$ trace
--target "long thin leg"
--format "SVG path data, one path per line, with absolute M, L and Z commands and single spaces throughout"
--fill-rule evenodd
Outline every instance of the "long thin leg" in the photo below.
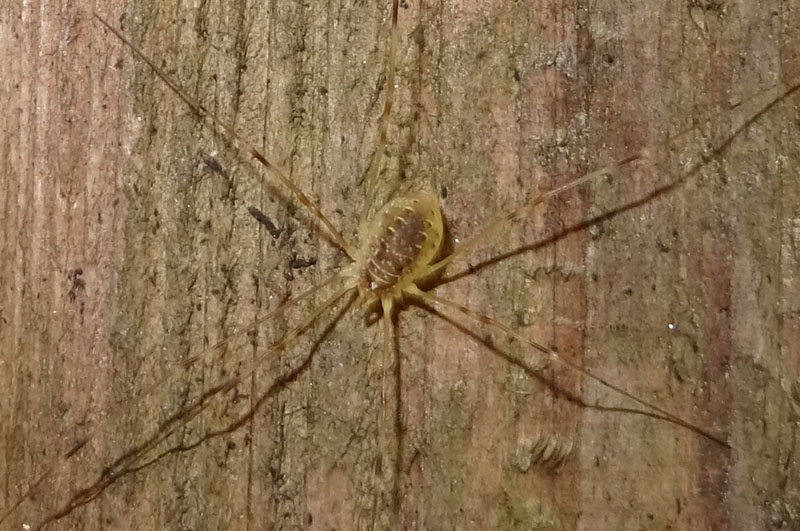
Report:
M 392 311 L 393 313 L 393 302 L 391 298 L 382 300 L 383 313 L 382 320 L 384 329 L 383 332 L 383 350 L 381 374 L 381 416 L 380 418 L 381 430 L 385 424 L 385 413 L 387 401 L 386 376 L 387 370 L 392 361 L 391 349 L 393 334 Z
M 224 338 L 196 355 L 181 361 L 178 365 L 184 370 L 205 359 L 229 342 L 250 332 L 265 322 L 315 294 L 325 287 L 330 285 L 340 278 L 341 274 L 335 274 L 296 297 L 285 301 L 273 310 L 264 316 L 259 318 L 244 328 Z M 0 524 L 4 521 L 26 500 L 35 494 L 37 487 L 50 476 L 57 473 L 92 440 L 107 435 L 108 425 L 101 423 L 93 428 L 69 449 L 65 449 L 55 454 L 58 460 L 51 462 L 15 503 L 11 505 L 5 513 L 0 516 Z M 176 375 L 172 373 L 162 377 L 148 387 L 140 394 L 130 402 L 121 407 L 114 408 L 105 415 L 108 417 L 116 417 L 127 414 L 140 404 L 157 389 L 165 384 Z
M 460 304 L 454 303 L 432 294 L 424 292 L 412 285 L 408 290 L 410 294 L 432 304 L 453 309 L 486 326 L 493 328 L 530 346 L 544 354 L 549 358 L 574 370 L 610 389 L 622 396 L 633 401 L 642 406 L 657 413 L 673 423 L 687 428 L 727 448 L 732 448 L 725 440 L 698 427 L 660 407 L 639 398 L 624 389 L 564 358 L 554 350 L 538 343 L 518 333 L 509 327 L 485 315 L 470 309 Z
M 593 171 L 554 189 L 541 194 L 526 204 L 483 227 L 476 235 L 472 236 L 445 258 L 429 266 L 427 272 L 424 276 L 430 275 L 443 268 L 455 260 L 465 255 L 482 244 L 492 241 L 492 238 L 512 224 L 524 218 L 530 210 L 550 198 L 566 191 L 580 186 L 590 181 L 613 172 L 624 165 L 642 158 L 642 152 L 636 152 L 612 164 Z
M 251 407 L 243 414 L 224 427 L 205 431 L 202 435 L 189 442 L 183 442 L 167 449 L 144 462 L 128 468 L 126 473 L 134 473 L 147 467 L 160 460 L 168 454 L 185 452 L 197 447 L 205 441 L 234 432 L 253 418 L 256 412 L 260 410 L 266 399 L 291 381 L 303 371 L 311 361 L 314 352 L 321 343 L 330 333 L 338 322 L 348 313 L 358 295 L 353 291 L 350 295 L 348 303 L 340 307 L 333 318 L 327 325 L 320 336 L 315 340 L 315 344 L 308 352 L 303 361 L 286 371 L 269 385 L 266 392 L 262 393 Z M 252 396 L 256 396 L 255 392 Z
M 399 38 L 398 29 L 398 22 L 399 0 L 393 0 L 391 34 L 387 70 L 386 98 L 383 111 L 378 123 L 378 142 L 368 170 L 366 192 L 363 206 L 359 218 L 359 229 L 361 236 L 365 233 L 367 217 L 374 202 L 377 186 L 377 178 L 382 160 L 386 142 L 388 123 L 393 103 L 395 89 L 396 49 Z
M 552 190 L 545 192 L 519 208 L 508 213 L 485 226 L 459 246 L 449 255 L 438 262 L 430 265 L 425 275 L 433 274 L 478 247 L 492 241 L 493 237 L 512 224 L 524 218 L 530 210 L 552 197 L 574 188 L 581 186 L 592 180 L 614 172 L 622 166 L 638 160 L 648 158 L 650 151 L 646 148 L 628 155 L 609 165 L 586 174 Z M 726 148 L 737 135 L 779 102 L 800 89 L 800 82 L 796 82 L 788 87 L 778 87 L 779 94 L 772 96 L 766 103 L 756 102 L 758 106 L 735 131 L 711 150 L 713 155 Z M 697 129 L 692 127 L 666 140 L 663 145 L 669 146 L 678 139 Z M 700 160 L 695 167 L 708 161 L 711 157 L 707 155 L 702 155 Z M 774 94 L 774 89 L 764 92 L 770 96 Z M 750 100 L 757 100 L 761 95 L 757 95 Z
M 378 476 L 383 474 L 385 470 L 390 469 L 387 456 L 386 431 L 386 409 L 388 400 L 386 372 L 392 361 L 391 351 L 392 349 L 394 329 L 393 324 L 393 302 L 391 298 L 381 300 L 383 314 L 382 318 L 383 328 L 383 345 L 381 365 L 381 397 L 376 436 L 378 452 L 372 474 L 370 487 L 373 494 L 373 502 L 370 529 L 376 529 L 378 524 L 378 512 L 380 499 L 384 493 L 382 489 L 378 488 Z
M 178 96 L 194 111 L 198 114 L 208 118 L 221 127 L 246 151 L 263 165 L 270 174 L 290 189 L 303 206 L 309 210 L 327 229 L 337 246 L 346 252 L 352 260 L 355 256 L 355 251 L 345 240 L 341 234 L 332 223 L 308 197 L 303 191 L 299 188 L 281 171 L 276 167 L 247 140 L 238 133 L 232 125 L 223 120 L 192 97 L 173 80 L 142 51 L 96 12 L 93 12 L 95 18 L 99 21 L 125 44 L 151 68 L 173 91 Z
M 287 332 L 263 354 L 242 370 L 239 374 L 208 390 L 190 405 L 160 424 L 153 435 L 144 442 L 128 451 L 103 470 L 99 477 L 93 484 L 76 492 L 61 508 L 49 515 L 36 529 L 40 528 L 48 523 L 66 516 L 75 509 L 95 499 L 103 490 L 136 467 L 141 459 L 178 429 L 186 424 L 210 406 L 213 398 L 233 388 L 256 371 L 267 360 L 277 353 L 285 349 L 295 340 L 315 321 L 341 298 L 355 289 L 351 285 L 341 289 L 321 304 L 298 325 Z

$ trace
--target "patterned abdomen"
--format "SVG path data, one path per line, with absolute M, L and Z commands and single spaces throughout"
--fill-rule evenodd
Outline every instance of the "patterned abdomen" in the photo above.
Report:
M 404 287 L 425 276 L 428 265 L 435 257 L 442 239 L 442 221 L 438 202 L 431 194 L 417 193 L 395 199 L 389 202 L 376 217 L 375 224 L 371 226 L 367 241 L 366 254 L 362 263 L 362 280 L 370 291 L 382 292 L 393 291 L 398 294 Z

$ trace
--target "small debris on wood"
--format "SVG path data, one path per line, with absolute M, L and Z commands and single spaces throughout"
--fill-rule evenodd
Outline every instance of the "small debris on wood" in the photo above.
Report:
M 64 456 L 65 459 L 68 459 L 78 452 L 88 442 L 88 438 L 84 438 L 77 443 L 69 450 L 68 450 Z
M 306 268 L 315 265 L 318 259 L 313 257 L 308 259 L 298 258 L 296 254 L 293 254 L 292 258 L 289 262 L 289 267 L 293 269 L 297 269 Z
M 278 228 L 265 214 L 258 209 L 254 207 L 248 207 L 248 212 L 260 223 L 265 227 L 273 238 L 276 239 L 279 237 L 282 232 L 282 229 Z
M 75 301 L 77 297 L 79 292 L 85 291 L 85 281 L 81 277 L 83 273 L 82 268 L 77 268 L 70 271 L 67 276 L 71 283 L 71 286 L 68 293 L 68 297 L 71 301 Z
M 233 187 L 233 182 L 228 173 L 216 158 L 212 155 L 203 154 L 203 162 L 212 172 L 216 173 L 225 179 L 226 184 L 229 189 Z

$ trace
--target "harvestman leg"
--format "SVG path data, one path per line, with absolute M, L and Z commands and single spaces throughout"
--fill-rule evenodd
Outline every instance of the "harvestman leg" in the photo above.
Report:
M 206 360 L 226 344 L 245 335 L 269 320 L 281 314 L 295 305 L 310 298 L 324 288 L 330 286 L 340 279 L 340 274 L 334 274 L 324 281 L 316 285 L 299 295 L 283 302 L 277 307 L 263 316 L 258 318 L 247 326 L 227 336 L 193 356 L 180 361 L 176 366 L 180 370 L 185 371 L 197 364 Z M 8 508 L 0 517 L 0 524 L 10 517 L 21 504 L 35 494 L 38 487 L 48 478 L 59 471 L 90 442 L 106 434 L 108 427 L 101 419 L 98 423 L 90 427 L 88 432 L 76 443 L 69 448 L 65 448 L 57 453 L 58 460 L 48 464 L 43 472 L 30 484 L 17 501 Z M 157 390 L 176 377 L 176 373 L 168 373 L 146 388 L 130 402 L 107 412 L 106 417 L 125 415 L 132 411 Z M 227 390 L 232 379 L 215 388 L 219 393 Z M 252 366 L 252 371 L 257 367 Z
M 407 293 L 433 305 L 454 310 L 483 325 L 497 330 L 526 344 L 553 360 L 578 372 L 651 411 L 655 412 L 657 416 L 698 433 L 726 448 L 732 448 L 726 441 L 664 409 L 637 397 L 624 389 L 564 358 L 555 351 L 516 332 L 512 328 L 467 307 L 423 291 L 413 284 Z M 540 195 L 519 208 L 486 225 L 445 258 L 429 266 L 426 276 L 436 272 L 455 260 L 464 257 L 471 251 L 492 241 L 503 229 L 525 217 L 528 212 L 551 197 L 607 174 L 613 174 L 622 166 L 635 161 L 648 158 L 649 154 L 646 148 L 629 155 L 606 167 L 596 170 Z M 735 137 L 778 103 L 800 89 L 800 82 L 787 87 L 782 86 L 764 93 L 769 99 L 764 103 L 755 100 L 756 106 L 735 130 L 715 145 L 709 147 L 708 154 L 702 153 L 702 146 L 698 148 L 701 152 L 695 163 L 684 171 L 679 178 L 658 190 L 653 196 L 673 188 L 685 180 L 698 169 L 727 148 Z M 691 129 L 680 133 L 664 142 L 666 146 L 695 129 Z
M 266 168 L 267 172 L 290 189 L 301 204 L 307 209 L 324 225 L 335 244 L 340 247 L 352 260 L 355 254 L 353 247 L 347 243 L 339 231 L 311 200 L 308 196 L 230 125 L 189 95 L 134 44 L 95 11 L 93 16 L 125 44 L 151 68 L 191 109 L 220 126 L 239 144 L 241 148 L 248 152 Z M 242 336 L 291 306 L 311 296 L 341 277 L 336 274 L 297 297 L 284 302 L 271 312 L 255 321 L 247 327 L 219 341 L 199 354 L 181 362 L 180 366 L 185 369 L 205 358 L 233 339 Z M 92 430 L 71 448 L 60 453 L 63 457 L 57 462 L 50 464 L 38 478 L 32 482 L 20 498 L 0 516 L 0 524 L 11 516 L 22 503 L 33 495 L 40 484 L 62 467 L 102 430 L 98 427 Z M 160 379 L 150 386 L 132 403 L 126 406 L 125 411 L 131 410 L 156 389 L 162 386 L 170 379 L 171 374 Z M 296 335 L 300 334 L 319 316 L 325 305 L 311 313 L 315 317 L 306 324 L 293 330 Z M 239 382 L 232 379 L 215 388 L 215 394 L 228 389 Z M 262 357 L 250 367 L 249 371 L 253 372 L 266 357 Z M 341 295 L 350 290 L 354 286 L 347 286 Z M 189 410 L 185 410 L 178 415 L 189 414 Z M 136 454 L 141 455 L 143 449 Z
M 368 232 L 369 215 L 375 203 L 377 188 L 377 178 L 380 170 L 387 139 L 387 130 L 393 104 L 395 91 L 396 52 L 399 39 L 398 19 L 399 13 L 399 0 L 392 0 L 390 39 L 386 70 L 386 97 L 382 113 L 378 122 L 378 142 L 368 167 L 365 195 L 358 222 L 359 237 L 363 238 Z M 388 455 L 386 437 L 387 380 L 386 376 L 388 368 L 399 362 L 392 354 L 392 339 L 394 335 L 393 304 L 391 299 L 384 299 L 382 303 L 382 327 L 381 386 L 380 404 L 376 434 L 377 449 L 378 453 L 374 461 L 370 487 L 372 491 L 373 503 L 370 528 L 377 526 L 377 512 L 380 495 L 378 485 L 378 475 L 383 473 L 387 464 L 385 460 Z
M 539 195 L 531 201 L 479 229 L 477 233 L 455 248 L 452 253 L 430 267 L 428 274 L 432 274 L 442 269 L 452 262 L 463 257 L 471 251 L 492 241 L 502 230 L 524 218 L 529 211 L 550 198 L 569 190 L 583 185 L 602 176 L 614 174 L 620 167 L 638 160 L 650 158 L 650 150 L 645 148 L 629 154 L 613 163 L 593 171 Z M 755 102 L 758 107 L 734 132 L 716 145 L 710 148 L 711 155 L 701 155 L 695 165 L 685 170 L 684 175 L 689 176 L 700 166 L 725 149 L 736 136 L 778 103 L 800 89 L 800 81 L 787 86 L 779 86 L 756 96 L 751 100 L 767 99 L 764 103 Z M 665 141 L 662 145 L 667 146 L 697 129 L 693 127 L 679 133 Z M 711 120 L 728 111 L 721 111 L 707 118 Z M 680 179 L 668 186 L 674 187 L 684 179 Z
M 366 192 L 359 219 L 358 229 L 361 236 L 365 235 L 367 231 L 367 223 L 369 214 L 374 204 L 377 186 L 377 178 L 380 168 L 386 143 L 388 123 L 394 101 L 396 60 L 395 56 L 399 37 L 398 22 L 399 0 L 393 0 L 391 19 L 391 35 L 388 56 L 386 78 L 386 98 L 383 110 L 378 122 L 378 143 L 373 154 L 368 170 Z
M 99 477 L 95 482 L 73 494 L 66 504 L 48 516 L 34 529 L 40 529 L 46 525 L 70 513 L 77 508 L 88 503 L 96 498 L 109 486 L 122 477 L 145 466 L 141 462 L 149 453 L 181 427 L 200 414 L 211 405 L 213 398 L 233 388 L 250 376 L 269 359 L 289 346 L 323 314 L 345 295 L 354 291 L 352 285 L 340 289 L 320 305 L 298 325 L 287 332 L 264 353 L 246 367 L 237 375 L 206 391 L 190 405 L 160 424 L 152 436 L 142 443 L 128 451 L 103 470 Z M 149 461 L 153 462 L 174 450 L 170 449 Z M 205 440 L 205 436 L 199 439 Z
M 351 284 L 340 289 L 335 295 L 313 310 L 309 316 L 277 342 L 238 377 L 224 382 L 207 393 L 198 401 L 161 425 L 155 436 L 126 454 L 112 465 L 110 474 L 101 477 L 98 483 L 73 495 L 72 502 L 86 503 L 121 475 L 134 469 L 137 461 L 181 425 L 204 410 L 210 397 L 229 389 L 254 371 L 271 355 L 285 348 L 298 337 L 331 306 L 355 287 Z M 348 244 L 332 224 L 301 190 L 244 139 L 231 127 L 189 96 L 137 48 L 95 13 L 97 18 L 130 47 L 193 109 L 224 128 L 238 143 L 265 166 L 270 174 L 290 188 L 297 198 L 327 229 L 335 243 L 354 259 L 356 250 Z M 525 216 L 527 211 L 551 197 L 613 171 L 620 166 L 645 157 L 646 151 L 639 151 L 605 168 L 595 171 L 539 196 L 532 201 L 487 225 L 450 255 L 428 267 L 428 274 L 432 274 L 458 258 L 466 256 L 468 252 L 493 240 L 503 228 Z M 398 38 L 397 20 L 398 0 L 393 3 L 387 98 L 379 125 L 379 143 L 368 171 L 367 191 L 360 221 L 360 227 L 364 226 L 375 196 L 376 182 L 386 138 L 386 132 L 394 94 L 395 49 Z M 497 330 L 513 336 L 513 330 L 488 317 L 420 290 L 414 286 L 407 293 L 437 305 L 446 306 Z M 188 366 L 223 344 L 272 317 L 276 313 L 316 292 L 341 276 L 335 276 L 300 296 L 287 302 L 243 331 L 228 337 L 186 362 Z M 659 412 L 671 421 L 695 429 L 689 424 L 675 416 L 641 400 L 576 366 L 569 365 L 574 369 L 640 404 Z M 799 89 L 800 84 L 794 84 L 748 119 L 745 124 L 713 150 L 715 154 L 724 149 L 737 134 L 779 101 Z M 384 358 L 389 358 L 393 334 L 392 305 L 390 300 L 384 307 Z M 519 339 L 555 359 L 561 360 L 556 352 L 520 336 Z M 7 516 L 22 502 L 42 479 L 34 483 L 29 491 L 3 518 Z M 68 459 L 86 443 L 86 439 L 66 454 Z M 701 432 L 723 445 L 728 444 L 696 428 Z M 78 505 L 69 504 L 63 508 L 68 512 Z M 702 156 L 698 166 L 712 157 Z M 380 386 L 385 391 L 385 375 Z M 389 362 L 384 360 L 384 373 Z
M 290 189 L 300 203 L 324 225 L 337 246 L 344 250 L 352 260 L 355 256 L 355 250 L 350 244 L 346 242 L 341 233 L 333 224 L 299 187 L 292 182 L 284 173 L 275 166 L 250 142 L 238 133 L 234 127 L 203 105 L 195 98 L 191 96 L 174 81 L 152 60 L 118 30 L 112 26 L 96 12 L 93 12 L 95 18 L 124 43 L 162 79 L 191 109 L 224 129 L 239 145 L 242 150 L 247 152 L 264 166 L 268 173 Z

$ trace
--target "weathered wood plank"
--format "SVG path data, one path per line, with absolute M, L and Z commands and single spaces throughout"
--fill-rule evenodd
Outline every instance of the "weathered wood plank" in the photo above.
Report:
M 800 12 L 777 0 L 754 6 L 713 2 L 668 3 L 413 2 L 401 8 L 398 87 L 381 190 L 424 188 L 439 195 L 453 244 L 473 234 L 482 222 L 536 194 L 647 145 L 653 157 L 615 176 L 560 198 L 446 275 L 472 272 L 436 292 L 487 313 L 632 391 L 729 440 L 731 451 L 663 420 L 575 405 L 562 395 L 573 392 L 589 404 L 631 407 L 612 393 L 559 367 L 544 371 L 561 392 L 555 394 L 524 369 L 491 352 L 487 342 L 533 364 L 535 353 L 465 322 L 483 344 L 417 307 L 409 306 L 398 318 L 401 371 L 390 372 L 389 434 L 401 458 L 392 482 L 374 478 L 381 373 L 380 329 L 353 315 L 339 320 L 303 367 L 319 328 L 139 461 L 224 428 L 273 389 L 250 423 L 125 475 L 49 527 L 55 529 L 254 529 L 371 527 L 420 529 L 787 529 L 799 526 L 797 404 L 786 391 L 800 378 L 800 178 L 800 101 L 795 93 L 757 120 L 694 172 L 698 145 L 719 146 L 737 127 L 753 95 L 800 79 Z M 41 522 L 184 405 L 264 354 L 269 343 L 301 319 L 295 311 L 232 343 L 218 357 L 185 373 L 178 364 L 326 276 L 345 261 L 290 196 L 188 109 L 91 16 L 90 5 L 34 2 L 1 6 L 3 136 L 0 335 L 0 426 L 0 506 L 4 511 L 50 463 L 99 425 L 99 431 L 1 525 L 10 529 Z M 382 69 L 387 47 L 389 3 L 139 3 L 106 3 L 100 9 L 206 105 L 231 121 L 318 202 L 348 237 L 354 232 L 383 98 Z M 538 439 L 573 450 L 558 470 L 536 464 Z M 177 375 L 134 408 L 130 402 L 166 374 Z M 250 215 L 253 206 L 284 232 L 276 238 Z M 664 139 L 696 126 L 702 131 L 668 147 Z M 317 258 L 316 266 L 297 269 L 297 259 Z M 525 246 L 528 250 L 494 262 L 491 258 Z

